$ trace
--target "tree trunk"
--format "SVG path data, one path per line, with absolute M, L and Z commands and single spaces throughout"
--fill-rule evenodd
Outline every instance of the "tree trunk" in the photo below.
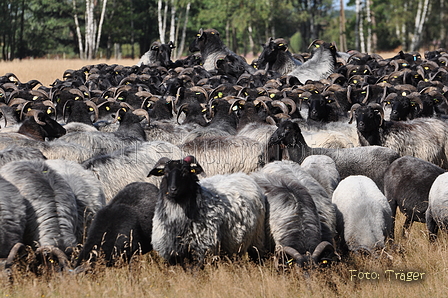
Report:
M 165 34 L 163 22 L 162 9 L 162 0 L 158 0 L 158 22 L 159 36 L 160 42 L 165 43 L 165 37 L 164 39 Z
M 191 5 L 191 4 L 192 3 L 188 2 L 186 9 L 184 25 L 182 31 L 182 33 L 180 45 L 178 48 L 178 52 L 177 57 L 181 57 L 183 53 L 185 45 L 186 33 L 188 23 L 189 13 Z
M 429 0 L 419 0 L 416 17 L 415 22 L 414 32 L 411 43 L 410 49 L 413 51 L 417 51 L 420 43 L 424 24 L 426 21 L 427 16 L 429 9 Z
M 82 37 L 79 24 L 78 16 L 76 10 L 77 12 L 76 4 L 76 0 L 73 0 L 72 3 L 73 3 L 74 15 L 74 19 L 76 28 L 76 32 L 78 40 L 79 54 L 80 59 L 86 59 L 85 54 L 82 39 Z
M 169 41 L 173 41 L 173 42 L 177 41 L 175 39 L 176 20 L 175 22 L 176 14 L 176 8 L 174 4 L 174 0 L 171 0 L 171 5 L 172 5 L 171 9 L 171 13 L 170 30 L 170 34 Z
M 103 0 L 102 9 L 99 24 L 98 23 L 97 37 L 94 49 L 94 57 L 98 56 L 97 55 L 98 50 L 100 42 L 101 36 L 102 27 L 104 20 L 105 11 L 106 11 L 107 0 Z
M 339 40 L 340 46 L 339 44 L 340 49 L 339 50 L 343 52 L 346 52 L 347 50 L 346 37 L 346 29 L 345 24 L 346 22 L 345 15 L 344 0 L 340 0 L 340 29 L 340 36 Z

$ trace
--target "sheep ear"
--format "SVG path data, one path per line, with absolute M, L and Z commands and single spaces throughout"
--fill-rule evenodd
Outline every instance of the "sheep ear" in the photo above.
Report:
M 164 174 L 164 168 L 153 168 L 149 173 L 147 177 L 154 176 L 163 176 Z
M 197 35 L 198 38 L 201 38 L 203 34 L 203 30 L 204 29 L 200 28 L 199 33 Z
M 191 172 L 195 174 L 199 175 L 199 174 L 204 177 L 206 176 L 205 172 L 204 172 L 202 167 L 198 164 L 193 164 L 189 167 L 191 167 Z

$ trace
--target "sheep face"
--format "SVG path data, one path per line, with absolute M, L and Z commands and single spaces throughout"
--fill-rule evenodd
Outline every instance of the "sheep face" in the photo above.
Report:
M 196 37 L 192 42 L 189 47 L 190 52 L 194 53 L 199 51 L 203 52 L 206 47 L 213 45 L 214 47 L 218 47 L 218 48 L 223 46 L 222 42 L 219 36 L 219 32 L 217 30 L 213 29 L 208 29 L 204 30 L 201 28 L 196 36 Z
M 284 121 L 278 125 L 277 129 L 270 138 L 269 141 L 268 146 L 273 145 L 278 145 L 278 144 L 286 146 L 293 146 L 301 144 L 306 144 L 304 139 L 301 133 L 301 129 L 297 123 L 289 121 Z
M 174 201 L 181 204 L 186 198 L 196 194 L 196 191 L 198 179 L 197 174 L 204 173 L 202 168 L 198 163 L 194 163 L 195 159 L 193 156 L 189 156 L 181 160 L 169 160 L 162 158 L 150 172 L 148 176 L 152 175 L 155 176 L 163 176 L 163 178 L 160 186 L 161 194 L 164 194 L 167 199 Z
M 53 119 L 46 113 L 41 111 L 33 110 L 33 117 L 30 117 L 25 120 L 17 132 L 29 136 L 35 139 L 43 141 L 47 138 L 51 139 L 58 138 L 64 135 L 66 132 L 65 128 L 60 125 L 57 121 Z
M 353 105 L 351 113 L 355 112 L 355 118 L 357 123 L 357 127 L 358 131 L 362 133 L 366 133 L 377 130 L 382 124 L 383 117 L 382 115 L 383 111 L 381 107 L 377 104 L 370 104 L 366 106 L 362 106 L 358 104 L 357 106 Z M 351 124 L 351 119 L 350 121 Z
M 258 63 L 257 67 L 260 69 L 264 69 L 268 64 L 275 63 L 279 51 L 285 51 L 288 49 L 286 41 L 283 39 L 276 39 L 274 40 L 271 36 L 270 39 L 263 45 L 263 50 L 258 59 Z

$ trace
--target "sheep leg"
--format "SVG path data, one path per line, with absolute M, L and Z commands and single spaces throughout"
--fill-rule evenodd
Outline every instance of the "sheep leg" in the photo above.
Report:
M 19 252 L 20 250 L 24 249 L 25 245 L 21 243 L 16 243 L 12 248 L 9 253 L 8 256 L 3 263 L 2 266 L 4 270 L 7 270 L 12 267 L 14 260 L 14 259 Z
M 406 219 L 404 223 L 402 231 L 402 236 L 406 238 L 407 238 L 408 234 L 413 222 L 412 218 L 408 217 L 406 217 Z

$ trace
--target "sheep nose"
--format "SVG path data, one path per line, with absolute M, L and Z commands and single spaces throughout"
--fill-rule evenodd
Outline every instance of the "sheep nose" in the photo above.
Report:
M 363 131 L 361 130 L 365 129 L 365 123 L 363 121 L 359 121 L 357 125 L 358 129 L 358 130 Z
M 169 190 L 171 193 L 175 193 L 176 192 L 178 188 L 175 186 L 171 186 L 169 189 Z

